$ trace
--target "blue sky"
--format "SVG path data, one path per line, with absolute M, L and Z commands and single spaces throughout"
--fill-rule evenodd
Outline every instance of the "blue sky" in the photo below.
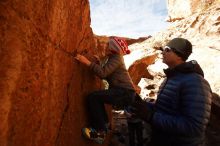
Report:
M 153 35 L 157 32 L 166 28 L 168 25 L 168 23 L 164 21 L 167 16 L 166 0 L 90 0 L 91 22 L 91 26 L 95 34 L 100 35 L 112 35 L 135 38 L 149 35 Z

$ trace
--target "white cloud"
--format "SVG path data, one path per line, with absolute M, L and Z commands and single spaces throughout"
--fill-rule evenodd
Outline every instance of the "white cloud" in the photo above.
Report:
M 91 26 L 94 33 L 100 35 L 115 35 L 120 36 L 131 37 L 135 38 L 143 36 L 152 35 L 161 30 L 162 29 L 166 28 L 168 24 L 164 21 L 167 15 L 166 4 L 166 0 L 90 0 L 91 14 L 91 21 L 92 19 Z

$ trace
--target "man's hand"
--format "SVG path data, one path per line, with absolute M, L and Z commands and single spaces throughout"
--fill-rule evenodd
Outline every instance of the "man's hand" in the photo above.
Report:
M 84 64 L 88 66 L 91 64 L 91 60 L 90 62 L 85 56 L 78 54 L 77 55 L 75 58 L 75 59 Z
M 134 112 L 135 116 L 140 118 L 147 122 L 151 121 L 153 114 L 152 108 L 151 110 L 149 107 L 148 107 L 146 102 L 142 100 L 141 101 L 137 101 L 132 105 L 135 109 Z

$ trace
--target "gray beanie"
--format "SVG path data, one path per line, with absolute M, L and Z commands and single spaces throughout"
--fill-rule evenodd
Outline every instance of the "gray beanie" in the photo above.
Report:
M 177 55 L 181 57 L 184 61 L 188 59 L 188 58 L 192 52 L 192 45 L 187 39 L 181 38 L 176 38 L 172 39 L 172 40 L 168 42 L 166 46 L 170 47 Z

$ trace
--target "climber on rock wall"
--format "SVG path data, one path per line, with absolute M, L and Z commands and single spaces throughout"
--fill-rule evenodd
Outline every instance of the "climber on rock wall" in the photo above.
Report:
M 107 128 L 106 125 L 108 121 L 107 115 L 105 109 L 104 104 L 108 104 L 121 107 L 123 108 L 129 105 L 131 105 L 134 100 L 135 96 L 135 91 L 133 83 L 127 70 L 124 63 L 123 55 L 129 54 L 130 51 L 125 40 L 121 38 L 115 37 L 111 37 L 109 40 L 108 47 L 105 54 L 108 58 L 108 59 L 104 66 L 95 63 L 89 60 L 84 56 L 79 54 L 75 57 L 78 61 L 87 66 L 98 76 L 102 79 L 106 79 L 109 85 L 109 89 L 96 91 L 88 95 L 86 99 L 88 104 L 88 109 L 91 123 L 91 127 L 86 127 L 82 129 L 83 135 L 87 138 L 93 140 L 101 145 L 103 143 L 107 132 Z

